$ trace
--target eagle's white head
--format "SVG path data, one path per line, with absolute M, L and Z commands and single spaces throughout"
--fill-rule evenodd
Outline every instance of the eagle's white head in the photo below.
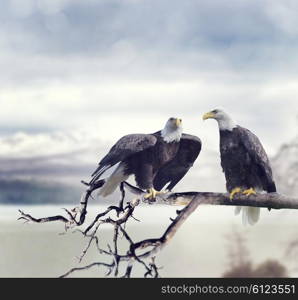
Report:
M 177 118 L 170 118 L 167 122 L 164 128 L 161 132 L 161 135 L 165 142 L 169 143 L 174 142 L 179 142 L 181 138 L 183 130 L 182 125 L 182 120 Z
M 211 119 L 215 119 L 218 123 L 219 129 L 221 130 L 225 130 L 232 131 L 237 125 L 227 113 L 221 109 L 215 109 L 203 115 L 203 120 Z

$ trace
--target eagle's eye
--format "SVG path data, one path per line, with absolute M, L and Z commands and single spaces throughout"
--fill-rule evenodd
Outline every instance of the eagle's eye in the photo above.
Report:
M 218 110 L 216 109 L 212 111 L 212 113 L 217 114 L 218 112 Z

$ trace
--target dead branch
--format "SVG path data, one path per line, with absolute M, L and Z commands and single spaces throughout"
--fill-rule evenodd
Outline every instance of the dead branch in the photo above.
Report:
M 75 268 L 66 273 L 61 277 L 67 277 L 75 272 L 89 269 L 96 266 L 106 268 L 107 272 L 106 276 L 112 275 L 118 277 L 121 271 L 120 265 L 126 264 L 125 271 L 122 277 L 130 277 L 133 271 L 135 264 L 140 264 L 144 269 L 144 277 L 159 277 L 159 269 L 155 263 L 155 257 L 171 240 L 182 225 L 193 212 L 202 204 L 217 205 L 265 207 L 272 209 L 298 209 L 298 199 L 292 198 L 275 193 L 252 195 L 248 197 L 244 195 L 238 195 L 231 201 L 228 194 L 222 193 L 196 192 L 175 193 L 169 192 L 160 195 L 154 200 L 149 200 L 144 199 L 145 192 L 125 182 L 120 186 L 121 194 L 121 198 L 118 206 L 110 206 L 105 211 L 98 214 L 85 230 L 77 230 L 89 241 L 78 258 L 80 264 L 94 242 L 99 254 L 110 259 L 110 263 L 96 262 L 83 267 Z M 172 221 L 165 232 L 159 238 L 151 239 L 145 239 L 141 241 L 133 241 L 126 229 L 126 225 L 129 220 L 136 220 L 133 216 L 134 211 L 141 202 L 152 204 L 181 205 L 186 206 L 181 211 L 177 211 L 177 216 Z M 70 211 L 66 210 L 67 216 L 56 216 L 37 219 L 28 214 L 20 211 L 21 215 L 20 219 L 37 223 L 60 221 L 67 225 L 67 229 L 72 226 L 81 226 L 85 223 L 89 198 L 92 197 L 92 193 L 103 185 L 104 179 L 93 186 L 89 186 L 83 196 L 79 207 Z M 114 229 L 111 238 L 113 246 L 107 245 L 107 249 L 103 249 L 98 236 L 99 230 L 103 224 L 108 224 Z M 120 254 L 118 243 L 122 235 L 128 245 L 126 252 Z M 129 202 L 124 207 L 125 191 L 126 189 L 138 197 Z M 116 217 L 111 217 L 111 212 L 116 212 Z
M 122 183 L 120 188 L 122 197 L 119 203 L 119 206 L 109 206 L 106 211 L 98 215 L 91 226 L 87 231 L 89 231 L 100 218 L 112 211 L 116 211 L 117 215 L 126 210 L 123 206 L 125 195 L 124 186 L 132 193 L 138 196 L 140 201 L 150 204 L 183 205 L 189 204 L 194 198 L 202 204 L 215 205 L 238 206 L 246 206 L 261 207 L 271 209 L 298 209 L 298 199 L 275 193 L 251 195 L 248 197 L 244 195 L 236 195 L 234 199 L 231 201 L 228 193 L 195 192 L 174 193 L 170 192 L 158 195 L 154 201 L 147 200 L 143 197 L 146 193 L 142 190 L 133 186 L 126 182 Z M 19 210 L 22 216 L 18 219 L 39 223 L 53 222 L 60 221 L 72 225 L 80 226 L 84 224 L 87 213 L 88 199 L 92 197 L 92 193 L 98 189 L 103 185 L 104 181 L 103 179 L 102 181 L 93 186 L 89 187 L 82 197 L 80 204 L 82 206 L 72 209 L 71 211 L 64 209 L 69 217 L 62 216 L 62 215 L 40 218 L 36 218 Z M 127 217 L 134 217 L 128 214 Z M 78 221 L 76 218 L 79 213 Z
M 274 209 L 298 209 L 298 198 L 289 197 L 278 193 L 259 193 L 255 195 L 245 196 L 247 195 L 237 194 L 235 195 L 233 200 L 231 201 L 228 193 L 197 192 L 188 192 L 176 193 L 168 192 L 163 194 L 159 194 L 154 202 L 150 202 L 150 204 L 180 205 L 186 205 L 190 203 L 194 198 L 202 204 L 215 205 L 238 206 L 248 206 L 265 208 Z M 127 190 L 134 194 L 142 197 L 145 193 L 144 191 L 125 182 L 124 185 Z
M 26 222 L 33 221 L 31 222 L 40 223 L 44 223 L 49 222 L 60 221 L 66 223 L 70 222 L 69 221 L 68 219 L 62 216 L 55 216 L 43 218 L 35 218 L 33 217 L 29 214 L 24 213 L 22 210 L 18 210 L 21 215 L 21 217 L 17 219 L 19 220 L 23 220 Z
M 276 193 L 260 194 L 247 196 L 243 195 L 236 195 L 234 199 L 231 201 L 228 194 L 219 193 L 199 192 L 189 192 L 187 193 L 176 193 L 170 194 L 164 198 L 161 198 L 157 203 L 163 203 L 173 205 L 178 205 L 190 203 L 194 197 L 202 204 L 216 205 L 239 206 L 248 206 L 273 209 L 298 209 L 298 199 L 290 197 Z
M 110 270 L 112 270 L 114 266 L 114 264 L 97 263 L 93 263 L 84 267 L 76 268 L 74 268 L 70 270 L 66 273 L 63 275 L 59 277 L 61 278 L 65 278 L 69 276 L 71 274 L 78 271 L 82 271 L 90 269 L 97 266 L 98 267 L 105 267 L 109 269 Z

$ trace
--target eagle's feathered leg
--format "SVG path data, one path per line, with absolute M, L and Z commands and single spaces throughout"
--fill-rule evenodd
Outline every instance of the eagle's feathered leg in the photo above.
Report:
M 256 191 L 252 188 L 245 190 L 241 193 L 248 196 L 249 196 L 253 194 L 254 195 L 256 195 Z
M 253 225 L 257 223 L 260 217 L 260 208 L 258 207 L 242 207 L 238 206 L 235 210 L 235 214 L 238 215 L 242 210 L 242 220 L 244 225 L 249 225 L 247 224 Z M 256 193 L 257 192 L 253 189 L 255 188 L 251 188 L 243 191 L 241 193 L 249 197 L 251 195 L 255 195 Z
M 235 195 L 239 193 L 241 193 L 241 188 L 239 187 L 237 187 L 233 189 L 230 194 L 230 197 L 229 197 L 231 201 L 232 201 Z
M 164 192 L 157 191 L 153 188 L 151 188 L 147 190 L 148 195 L 147 193 L 144 197 L 146 199 L 155 199 L 157 195 L 162 194 L 164 194 Z

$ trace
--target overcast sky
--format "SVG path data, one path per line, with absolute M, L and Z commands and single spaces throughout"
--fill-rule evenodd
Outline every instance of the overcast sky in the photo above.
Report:
M 216 151 L 218 147 L 218 131 L 214 121 L 204 122 L 200 119 L 203 113 L 217 107 L 225 108 L 239 124 L 248 128 L 259 136 L 270 155 L 274 154 L 282 142 L 286 142 L 297 134 L 298 99 L 298 2 L 287 0 L 185 0 L 1 0 L 0 25 L 0 156 L 35 156 L 71 152 L 84 148 L 109 146 L 124 134 L 140 132 L 153 132 L 162 128 L 166 120 L 172 116 L 183 117 L 185 131 L 201 136 L 205 149 Z

